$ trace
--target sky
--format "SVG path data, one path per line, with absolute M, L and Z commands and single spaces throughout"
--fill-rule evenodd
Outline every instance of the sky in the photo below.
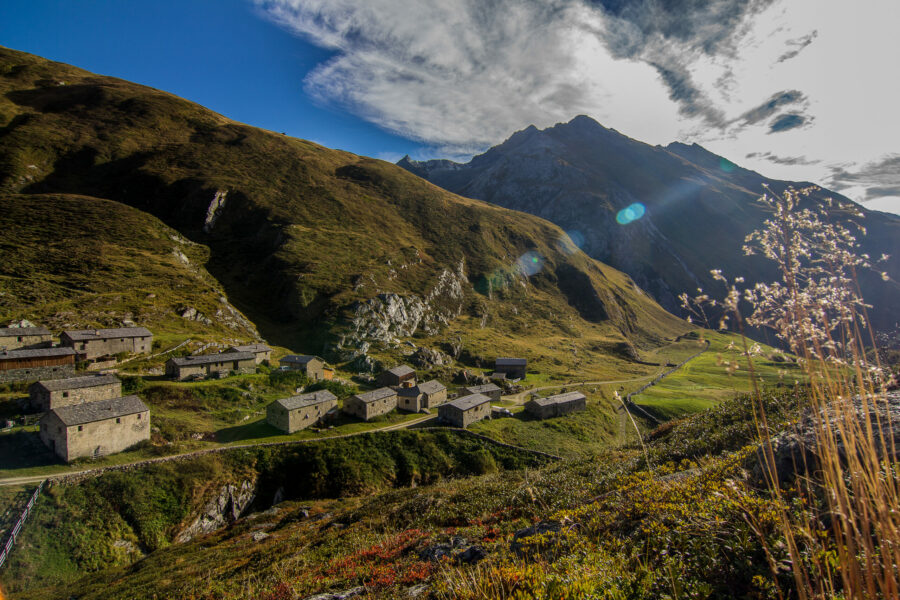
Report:
M 897 0 L 531 0 L 214 0 L 97 1 L 4 0 L 0 5 L 0 44 L 175 93 L 243 122 L 384 160 L 443 157 L 465 160 L 531 124 L 543 128 L 585 114 L 629 136 L 653 144 L 696 143 L 769 177 L 819 183 L 873 208 L 900 213 L 900 120 L 897 116 L 900 4 Z

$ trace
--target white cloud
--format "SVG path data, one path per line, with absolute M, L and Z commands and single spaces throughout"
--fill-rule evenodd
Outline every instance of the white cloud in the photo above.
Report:
M 893 28 L 900 19 L 900 4 L 894 0 L 861 0 L 850 5 L 832 0 L 710 0 L 702 6 L 695 2 L 544 0 L 254 0 L 269 17 L 316 44 L 334 50 L 336 55 L 307 74 L 304 90 L 324 103 L 340 105 L 384 128 L 427 144 L 438 154 L 458 156 L 479 152 L 530 124 L 545 127 L 583 113 L 632 137 L 657 145 L 676 140 L 695 142 L 769 176 L 827 183 L 838 165 L 851 172 L 899 151 L 900 121 L 895 115 L 900 82 L 893 74 L 900 44 Z M 780 98 L 769 111 L 765 104 Z

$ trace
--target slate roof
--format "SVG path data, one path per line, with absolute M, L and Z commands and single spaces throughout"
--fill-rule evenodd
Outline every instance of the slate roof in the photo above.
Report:
M 278 360 L 282 363 L 293 363 L 305 365 L 314 359 L 324 362 L 322 359 L 316 356 L 304 355 L 287 355 Z
M 371 391 L 358 394 L 355 397 L 365 403 L 369 403 L 396 395 L 398 394 L 392 389 L 387 387 L 383 387 Z
M 230 362 L 244 360 L 255 360 L 255 354 L 248 352 L 225 352 L 223 353 L 200 355 L 194 355 L 169 359 L 176 365 L 181 367 L 186 366 L 204 365 L 209 364 L 223 362 Z
M 418 385 L 406 388 L 402 388 L 398 391 L 399 395 L 406 396 L 417 396 L 422 393 L 427 394 L 434 394 L 441 391 L 446 390 L 446 386 L 436 380 L 430 380 L 430 381 L 418 384 Z
M 112 375 L 90 375 L 86 376 L 54 380 L 42 381 L 33 384 L 51 392 L 86 388 L 104 385 L 118 384 L 121 381 L 116 377 Z
M 542 398 L 534 398 L 530 401 L 540 406 L 546 406 L 574 401 L 580 399 L 585 399 L 585 395 L 583 393 L 574 391 Z
M 25 358 L 36 358 L 60 356 L 73 355 L 77 354 L 72 348 L 64 347 L 56 347 L 58 348 L 26 349 L 12 350 L 0 352 L 0 360 L 9 360 Z
M 121 328 L 101 329 L 70 330 L 62 332 L 67 336 L 74 341 L 86 341 L 119 338 L 126 338 L 145 337 L 152 336 L 152 333 L 147 329 L 143 327 L 125 327 Z
M 233 346 L 229 348 L 229 352 L 248 352 L 256 354 L 257 353 L 271 352 L 272 348 L 264 344 L 250 344 L 246 345 Z
M 0 337 L 16 336 L 51 335 L 51 332 L 47 329 L 43 327 L 25 327 L 21 328 L 0 328 Z
M 148 411 L 148 407 L 135 395 L 57 408 L 50 411 L 55 414 L 67 426 L 79 425 L 128 415 Z
M 492 392 L 501 391 L 501 388 L 495 384 L 491 383 L 476 386 L 472 386 L 465 388 L 466 390 L 473 394 L 483 394 L 488 392 Z
M 505 357 L 503 358 L 497 358 L 495 362 L 495 366 L 527 366 L 527 359 L 521 358 L 511 358 Z
M 398 377 L 402 377 L 410 374 L 414 374 L 415 370 L 411 367 L 404 364 L 405 365 L 400 365 L 386 371 Z
M 482 394 L 477 394 L 477 393 L 458 398 L 441 406 L 451 406 L 460 410 L 465 411 L 490 402 L 490 398 Z
M 277 400 L 275 401 L 287 410 L 293 410 L 332 401 L 336 401 L 337 397 L 329 391 L 325 390 L 318 391 Z

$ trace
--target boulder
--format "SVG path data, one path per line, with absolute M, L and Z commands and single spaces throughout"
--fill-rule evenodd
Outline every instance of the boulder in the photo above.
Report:
M 339 592 L 332 592 L 317 594 L 306 598 L 303 600 L 345 600 L 351 598 L 361 597 L 365 595 L 365 587 L 360 586 Z
M 187 542 L 199 535 L 206 534 L 232 523 L 240 517 L 253 501 L 255 497 L 255 482 L 246 480 L 237 485 L 229 483 L 221 488 L 214 498 L 208 501 L 194 521 L 176 536 L 175 541 L 179 543 Z

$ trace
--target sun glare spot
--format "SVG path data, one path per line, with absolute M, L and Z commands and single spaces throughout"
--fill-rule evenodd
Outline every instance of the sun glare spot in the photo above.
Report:
M 529 277 L 538 273 L 543 269 L 544 257 L 535 252 L 528 252 L 519 257 L 516 263 L 517 270 L 522 274 Z
M 644 205 L 640 203 L 634 203 L 619 211 L 616 217 L 617 222 L 621 225 L 627 225 L 639 219 L 644 216 L 646 209 Z

